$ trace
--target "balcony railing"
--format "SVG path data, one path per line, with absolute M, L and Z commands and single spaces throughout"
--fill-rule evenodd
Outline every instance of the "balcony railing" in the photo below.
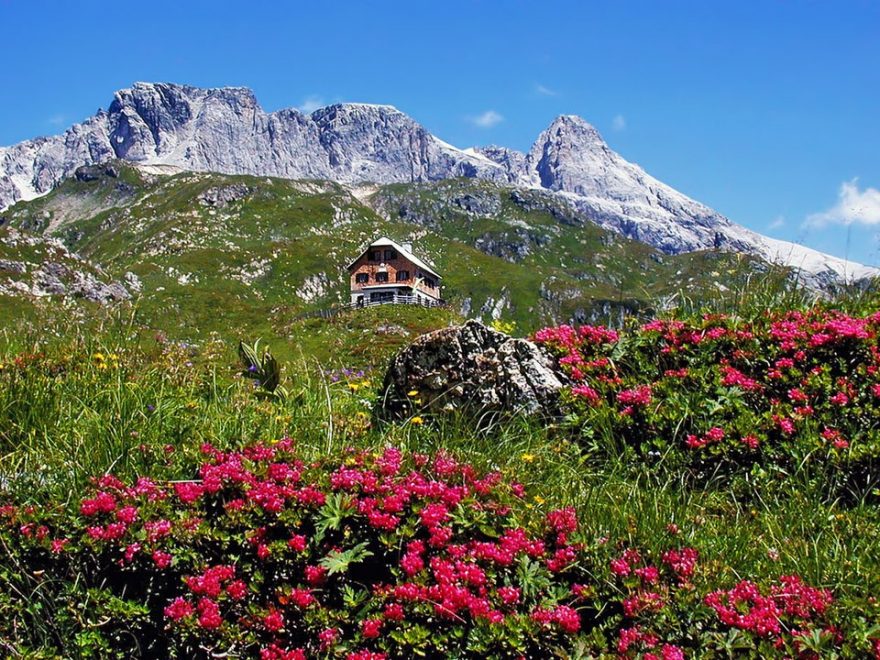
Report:
M 296 317 L 300 319 L 305 318 L 331 318 L 345 311 L 382 305 L 395 304 L 418 305 L 424 307 L 444 307 L 448 304 L 445 300 L 425 299 L 419 300 L 419 297 L 414 295 L 395 295 L 387 299 L 371 301 L 367 300 L 357 303 L 350 303 L 329 308 L 302 313 Z

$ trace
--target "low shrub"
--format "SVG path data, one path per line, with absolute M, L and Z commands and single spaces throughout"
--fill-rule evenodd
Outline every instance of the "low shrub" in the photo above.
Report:
M 351 451 L 308 463 L 301 460 L 291 439 L 225 452 L 203 445 L 204 460 L 193 480 L 159 483 L 145 476 L 127 484 L 112 475 L 98 478 L 76 512 L 8 503 L 0 509 L 0 539 L 8 555 L 3 571 L 20 570 L 6 578 L 22 598 L 0 597 L 0 634 L 10 651 L 55 647 L 60 655 L 139 657 L 258 657 L 269 660 L 311 657 L 361 659 L 424 657 L 605 657 L 674 659 L 692 655 L 816 657 L 878 655 L 880 609 L 875 601 L 839 602 L 832 593 L 790 574 L 770 583 L 718 584 L 713 559 L 678 541 L 681 531 L 670 525 L 664 551 L 655 554 L 612 539 L 587 537 L 572 507 L 541 513 L 526 499 L 525 488 L 495 472 L 483 473 L 443 452 L 430 456 L 387 448 L 380 452 Z
M 723 315 L 706 315 L 694 321 L 656 320 L 622 333 L 601 327 L 554 327 L 537 331 L 533 340 L 555 352 L 562 367 L 575 382 L 569 393 L 575 412 L 574 424 L 586 446 L 602 451 L 633 451 L 647 460 L 663 458 L 672 465 L 704 478 L 727 474 L 787 476 L 800 466 L 812 465 L 830 494 L 859 498 L 871 495 L 880 463 L 880 347 L 878 343 L 880 313 L 858 317 L 817 308 L 810 311 L 772 311 L 749 321 Z

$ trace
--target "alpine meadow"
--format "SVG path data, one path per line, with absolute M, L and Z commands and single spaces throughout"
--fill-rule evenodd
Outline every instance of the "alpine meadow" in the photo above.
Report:
M 527 146 L 454 147 L 425 126 L 449 126 L 430 112 L 423 123 L 392 105 L 307 98 L 301 105 L 267 110 L 248 87 L 138 82 L 115 92 L 109 104 L 78 123 L 54 117 L 52 136 L 5 140 L 0 157 L 0 653 L 7 658 L 258 658 L 262 660 L 387 660 L 411 658 L 609 659 L 762 658 L 880 658 L 880 271 L 820 242 L 783 240 L 781 215 L 772 230 L 730 218 L 659 180 L 609 146 L 624 139 L 663 142 L 661 133 L 636 133 L 621 113 L 602 131 L 577 114 L 557 113 Z M 243 57 L 282 76 L 265 52 L 296 53 L 319 34 L 363 46 L 365 35 L 337 22 L 365 10 L 344 2 L 321 13 L 262 7 L 261 31 L 274 19 L 290 31 L 288 41 L 256 44 Z M 137 49 L 154 19 L 119 10 L 135 31 L 107 68 L 160 74 L 214 80 L 225 54 L 213 49 L 216 65 L 197 59 L 187 39 L 168 47 L 179 59 Z M 880 221 L 868 170 L 862 183 L 848 174 L 837 205 L 808 215 L 801 227 L 856 236 Z M 527 6 L 455 2 L 499 49 L 493 29 L 528 33 L 517 17 L 531 15 L 537 32 L 568 53 L 595 46 L 551 37 Z M 232 21 L 221 2 L 216 16 L 167 15 L 169 40 L 183 20 L 196 44 L 213 28 L 233 48 Z M 529 99 L 590 114 L 590 105 L 561 84 L 531 83 Z M 522 118 L 511 110 L 459 111 L 464 130 L 486 134 Z M 402 33 L 398 39 L 432 71 L 462 60 Z M 501 99 L 512 64 L 493 60 L 475 43 L 486 64 L 479 83 Z M 651 98 L 661 114 L 698 76 L 686 67 Z M 602 75 L 571 67 L 558 72 L 601 96 L 621 91 Z M 472 70 L 459 69 L 434 95 L 472 94 Z M 379 2 L 361 22 L 407 21 Z M 710 63 L 722 57 L 705 37 L 690 42 L 678 33 L 682 49 L 703 48 Z M 721 73 L 687 104 L 711 104 L 724 79 Z M 309 67 L 333 67 L 337 48 L 314 48 Z M 670 53 L 632 40 L 643 67 Z M 96 51 L 87 48 L 76 64 L 94 78 Z M 421 83 L 392 100 L 418 108 Z M 731 159 L 718 172 L 774 166 Z M 725 36 L 705 7 L 688 12 Z M 635 5 L 625 12 L 634 34 L 644 34 Z M 770 47 L 746 29 L 744 51 Z M 378 85 L 368 66 L 376 55 L 364 50 L 361 75 Z M 582 7 L 571 5 L 571 24 L 588 26 Z M 27 16 L 31 10 L 9 2 L 0 14 Z M 556 62 L 529 38 L 536 62 Z M 592 8 L 600 25 L 618 10 Z M 675 174 L 698 191 L 699 175 Z M 433 15 L 429 3 L 406 11 Z M 754 127 L 755 143 L 773 131 Z M 47 40 L 60 29 L 47 19 Z

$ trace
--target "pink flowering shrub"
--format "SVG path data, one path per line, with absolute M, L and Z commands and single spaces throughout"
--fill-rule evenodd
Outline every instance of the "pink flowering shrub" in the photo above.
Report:
M 535 333 L 534 340 L 554 352 L 572 379 L 571 403 L 580 413 L 580 431 L 588 442 L 602 430 L 646 456 L 657 451 L 668 455 L 667 460 L 692 467 L 695 473 L 717 474 L 720 467 L 734 472 L 757 463 L 787 468 L 803 463 L 830 465 L 837 474 L 828 487 L 870 495 L 880 466 L 880 444 L 873 430 L 880 415 L 880 313 L 857 318 L 839 312 L 816 309 L 809 311 L 770 312 L 749 322 L 721 315 L 708 315 L 696 322 L 656 320 L 623 334 L 595 326 L 546 328 Z
M 725 649 L 731 637 L 755 656 L 807 657 L 817 643 L 838 653 L 867 653 L 872 640 L 851 632 L 831 592 L 808 585 L 798 576 L 784 576 L 769 586 L 746 581 L 717 589 L 698 550 L 675 542 L 678 527 L 670 528 L 667 549 L 657 554 L 583 533 L 573 508 L 537 514 L 525 504 L 523 487 L 495 473 L 484 473 L 441 452 L 431 457 L 388 448 L 378 454 L 353 452 L 309 464 L 299 459 L 289 438 L 272 445 L 260 444 L 229 453 L 203 446 L 204 460 L 192 482 L 158 483 L 144 476 L 129 485 L 110 475 L 95 480 L 93 491 L 81 499 L 77 516 L 11 504 L 0 507 L 0 541 L 47 591 L 55 589 L 59 598 L 91 603 L 88 620 L 102 620 L 99 632 L 76 620 L 88 642 L 129 657 L 209 657 L 215 654 L 266 659 L 454 657 L 546 657 L 584 653 L 624 658 L 681 658 Z M 58 624 L 46 612 L 40 626 Z M 54 617 L 69 616 L 59 608 Z

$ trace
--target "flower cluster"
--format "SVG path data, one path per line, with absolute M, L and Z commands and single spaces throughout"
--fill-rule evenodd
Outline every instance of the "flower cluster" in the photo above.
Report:
M 571 398 L 584 426 L 601 427 L 642 451 L 678 452 L 682 460 L 696 465 L 720 457 L 730 469 L 770 460 L 785 468 L 808 455 L 811 461 L 826 461 L 855 481 L 847 487 L 870 495 L 872 485 L 858 476 L 873 472 L 880 463 L 880 443 L 871 431 L 880 413 L 880 314 L 857 317 L 817 308 L 807 311 L 770 312 L 749 321 L 720 315 L 707 315 L 697 321 L 655 320 L 627 333 L 623 340 L 613 331 L 591 326 L 546 328 L 534 334 L 534 340 L 554 351 L 572 379 Z
M 766 587 L 747 580 L 728 589 L 707 588 L 701 580 L 702 561 L 696 548 L 672 543 L 659 554 L 585 534 L 570 506 L 539 515 L 524 501 L 524 488 L 494 472 L 484 473 L 446 453 L 431 456 L 389 448 L 377 453 L 352 451 L 317 462 L 301 461 L 290 438 L 227 453 L 205 444 L 197 480 L 162 484 L 143 477 L 130 486 L 110 475 L 97 479 L 74 520 L 54 521 L 34 507 L 0 506 L 0 534 L 8 547 L 19 547 L 41 562 L 40 576 L 48 585 L 64 582 L 68 565 L 83 566 L 76 579 L 133 604 L 114 613 L 106 621 L 158 655 L 197 656 L 216 651 L 271 660 L 334 657 L 350 660 L 413 656 L 479 655 L 541 657 L 587 649 L 597 656 L 613 648 L 622 657 L 680 659 L 698 646 L 709 650 L 728 629 L 754 634 L 753 648 L 796 652 L 807 636 L 823 635 L 835 625 L 832 594 L 789 575 Z M 847 642 L 842 632 L 833 644 L 842 648 Z M 669 525 L 670 540 L 681 532 Z

